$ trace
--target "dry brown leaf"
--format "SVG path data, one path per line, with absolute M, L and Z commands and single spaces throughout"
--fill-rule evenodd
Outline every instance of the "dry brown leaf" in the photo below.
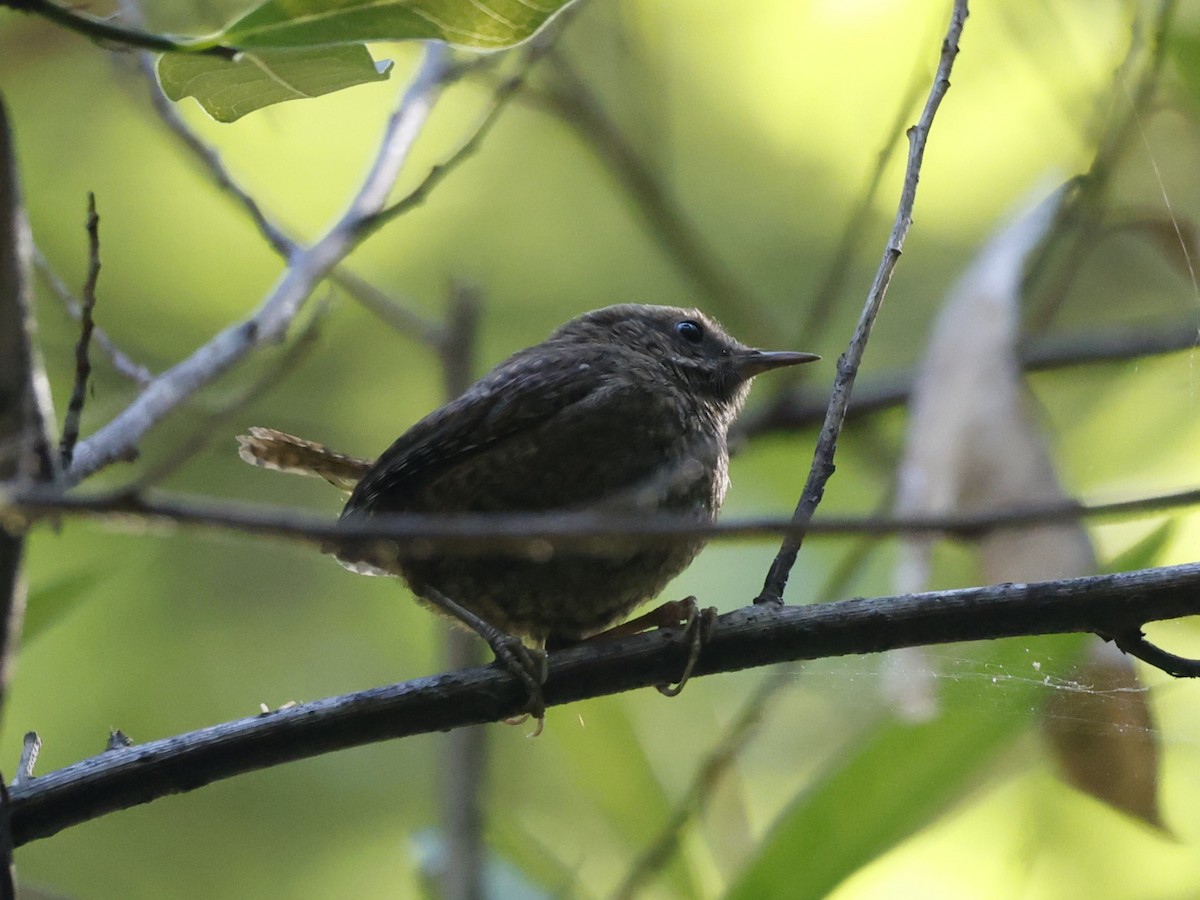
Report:
M 1066 781 L 1082 791 L 1165 832 L 1158 805 L 1159 746 L 1154 722 L 1146 701 L 1146 690 L 1140 683 L 1129 659 L 1112 645 L 1097 641 L 1090 649 L 1089 660 L 1074 678 L 1080 689 L 1053 694 L 1044 711 L 1043 729 Z
M 950 293 L 938 317 L 914 387 L 905 455 L 898 472 L 897 515 L 983 514 L 1069 499 L 1056 474 L 1049 446 L 1031 409 L 1016 351 L 1020 314 L 1020 284 L 1028 254 L 1040 243 L 1053 221 L 1062 194 L 1057 192 L 1036 205 L 1026 204 L 1022 213 L 990 239 Z M 1154 732 L 1144 690 L 1128 689 L 1116 694 L 1073 691 L 1055 695 L 1046 728 L 1058 730 L 1050 742 L 1070 782 L 1106 802 L 1158 826 L 1156 791 L 1158 758 Z M 1094 551 L 1082 525 L 1067 523 L 990 531 L 979 543 L 981 566 L 987 582 L 1034 581 L 1094 574 L 1096 567 Z M 927 654 L 917 649 L 890 654 L 884 670 L 884 690 L 902 716 L 918 719 L 936 714 L 935 666 Z M 895 577 L 897 592 L 927 589 L 934 536 L 917 536 L 904 539 Z M 1103 683 L 1116 677 L 1110 661 L 1102 671 L 1089 666 L 1084 677 Z M 1136 688 L 1132 667 L 1124 663 L 1125 678 Z

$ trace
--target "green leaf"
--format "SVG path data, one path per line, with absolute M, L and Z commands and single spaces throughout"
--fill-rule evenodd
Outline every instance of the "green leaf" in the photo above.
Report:
M 509 47 L 529 38 L 566 4 L 566 0 L 385 0 L 268 0 L 231 24 L 214 40 L 238 47 L 298 47 L 380 40 L 440 39 L 455 46 L 479 50 L 494 50 Z
M 386 80 L 391 70 L 391 62 L 376 64 L 364 45 L 334 47 L 267 50 L 243 53 L 235 60 L 185 54 L 166 54 L 159 59 L 158 74 L 164 93 L 175 102 L 189 96 L 195 97 L 209 115 L 221 122 L 232 122 L 252 111 L 284 101 L 314 97 L 363 83 Z
M 1044 659 L 1072 660 L 1085 636 L 1068 635 L 971 645 L 969 672 L 956 671 L 939 680 L 940 716 L 929 722 L 915 725 L 889 719 L 868 734 L 824 778 L 797 796 L 783 813 L 727 896 L 733 900 L 762 897 L 823 898 L 853 873 L 925 825 L 975 783 L 980 772 L 1009 741 L 1038 720 L 1047 687 L 1043 684 Z

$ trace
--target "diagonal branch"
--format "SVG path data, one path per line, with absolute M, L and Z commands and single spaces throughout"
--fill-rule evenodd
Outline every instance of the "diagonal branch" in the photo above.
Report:
M 527 699 L 524 689 L 505 669 L 494 665 L 439 675 L 299 705 L 144 744 L 112 750 L 12 787 L 13 842 L 18 846 L 114 811 L 193 789 L 238 774 L 367 743 L 500 720 L 519 713 Z M 877 652 L 908 646 L 1073 632 L 1130 633 L 1146 622 L 1200 614 L 1200 562 L 1187 565 L 1041 583 L 1002 585 L 767 610 L 752 606 L 722 616 L 698 663 L 697 674 L 712 674 L 783 662 Z M 549 706 L 661 684 L 675 676 L 686 652 L 675 629 L 665 629 L 618 641 L 586 644 L 550 655 L 545 697 Z
M 860 362 L 911 225 L 918 180 L 929 131 L 938 108 L 950 85 L 949 76 L 959 49 L 959 41 L 968 12 L 967 0 L 955 0 L 950 22 L 942 47 L 941 58 L 929 96 L 917 124 L 909 130 L 910 149 L 903 187 L 895 221 L 879 268 L 847 351 L 840 358 L 832 395 L 809 474 L 793 517 L 798 529 L 786 537 L 769 571 L 762 590 L 755 603 L 776 606 L 782 604 L 783 592 L 803 540 L 805 527 L 810 523 L 834 469 L 834 456 Z
M 134 452 L 141 437 L 178 405 L 263 344 L 281 340 L 317 283 L 367 236 L 366 224 L 383 206 L 405 160 L 424 125 L 439 94 L 447 67 L 447 51 L 441 44 L 429 44 L 420 69 L 390 119 L 377 156 L 362 185 L 343 215 L 316 243 L 293 254 L 281 279 L 249 318 L 224 330 L 194 353 L 159 376 L 126 409 L 76 448 L 74 463 L 65 476 L 70 484 L 77 483 L 100 469 Z

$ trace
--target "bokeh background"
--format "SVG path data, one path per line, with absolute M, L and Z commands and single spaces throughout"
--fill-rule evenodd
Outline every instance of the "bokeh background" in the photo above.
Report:
M 430 320 L 442 317 L 456 279 L 477 285 L 483 298 L 479 372 L 580 312 L 619 301 L 702 305 L 748 343 L 821 352 L 828 362 L 805 373 L 817 387 L 831 382 L 894 216 L 908 124 L 932 76 L 950 7 L 944 0 L 772 0 L 735 6 L 703 0 L 591 2 L 565 23 L 557 50 L 590 88 L 745 297 L 705 298 L 674 262 L 593 143 L 531 95 L 514 101 L 481 149 L 421 206 L 365 243 L 351 267 Z M 926 726 L 898 726 L 879 690 L 878 659 L 856 658 L 789 666 L 759 725 L 646 897 L 718 897 L 752 871 L 755 895 L 864 897 L 1191 897 L 1200 883 L 1200 687 L 1143 672 L 1160 758 L 1162 829 L 1150 827 L 1062 784 L 1038 727 L 1042 709 L 1071 686 L 1078 639 L 957 646 L 937 651 L 949 718 Z M 42 773 L 99 752 L 113 727 L 144 741 L 255 713 L 259 706 L 314 699 L 439 671 L 447 624 L 417 607 L 398 584 L 353 577 L 313 551 L 240 537 L 65 523 L 36 531 L 29 548 L 30 620 L 0 732 L 0 763 L 11 774 L 26 730 L 42 734 Z M 84 274 L 86 192 L 98 197 L 103 260 L 97 320 L 127 353 L 158 372 L 252 310 L 282 270 L 279 259 L 156 118 L 132 58 L 8 9 L 0 13 L 0 87 L 10 108 L 34 238 L 54 269 L 77 288 Z M 17 851 L 23 882 L 77 897 L 400 897 L 429 889 L 421 868 L 440 845 L 436 787 L 444 737 L 436 734 L 343 752 L 248 775 L 85 824 Z M 866 357 L 862 379 L 884 379 L 917 362 L 943 295 L 999 220 L 1032 186 L 1083 174 L 1130 108 L 1151 54 L 1158 3 L 1018 0 L 973 8 L 948 96 L 930 136 L 912 234 Z M 543 737 L 500 725 L 490 728 L 485 803 L 493 895 L 608 897 L 681 800 L 695 772 L 770 672 L 754 671 L 697 680 L 675 701 L 648 691 L 551 710 Z M 366 457 L 444 399 L 438 356 L 337 291 L 320 290 L 329 305 L 313 352 L 272 391 L 242 409 L 163 488 L 335 514 L 340 500 L 327 486 L 256 471 L 238 461 L 232 436 L 252 424 L 272 425 Z M 1035 375 L 1029 385 L 1063 480 L 1074 496 L 1102 501 L 1195 486 L 1200 470 L 1200 376 L 1196 351 Z M 188 100 L 179 109 L 275 218 L 311 238 L 338 215 L 370 158 L 389 108 L 418 61 L 417 48 L 387 45 L 374 53 L 397 61 L 392 81 L 260 111 L 230 126 L 212 123 Z M 1199 63 L 1200 3 L 1178 3 L 1154 99 L 1137 110 L 1102 197 L 1110 222 L 1135 212 L 1179 226 L 1186 245 L 1200 201 Z M 1153 323 L 1200 323 L 1200 293 L 1172 243 L 1120 228 L 1099 228 L 1070 280 L 1037 282 L 1038 336 Z M 852 423 L 822 512 L 870 513 L 888 498 L 904 435 L 903 409 Z M 757 437 L 737 455 L 726 515 L 789 513 L 808 469 L 813 430 Z M 803 548 L 788 600 L 808 602 L 849 555 L 858 566 L 837 596 L 889 594 L 897 543 L 812 540 Z M 667 592 L 732 610 L 756 594 L 775 547 L 764 542 L 714 544 Z M 118 485 L 189 440 L 206 412 L 237 396 L 279 351 L 266 351 L 207 390 L 146 438 L 140 463 L 111 467 L 81 489 Z M 1195 560 L 1200 517 L 1181 512 L 1088 527 L 1105 567 L 1155 532 L 1141 565 Z M 459 143 L 486 106 L 492 85 L 486 74 L 450 88 L 401 180 L 410 186 Z M 808 312 L 880 155 L 893 146 L 831 311 L 813 324 Z M 69 391 L 76 328 L 51 293 L 38 291 L 40 339 L 60 407 Z M 216 27 L 241 7 L 188 1 L 148 7 L 151 26 L 195 34 Z M 136 391 L 99 356 L 84 434 L 124 408 Z M 955 545 L 936 554 L 935 587 L 979 582 L 972 550 Z M 1187 621 L 1154 630 L 1176 652 L 1200 652 L 1197 626 Z M 790 833 L 773 828 L 782 813 L 808 809 Z M 562 76 L 544 65 L 532 74 L 535 90 Z M 781 382 L 761 380 L 751 406 L 769 399 Z

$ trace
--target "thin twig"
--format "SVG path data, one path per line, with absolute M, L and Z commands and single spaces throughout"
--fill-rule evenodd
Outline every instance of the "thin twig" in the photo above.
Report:
M 367 236 L 364 226 L 384 204 L 395 180 L 441 91 L 448 52 L 442 44 L 428 44 L 424 60 L 389 122 L 378 153 L 364 182 L 342 216 L 316 243 L 292 255 L 283 275 L 249 319 L 225 329 L 194 353 L 156 378 L 127 408 L 76 448 L 74 464 L 65 477 L 73 484 L 129 454 L 148 431 L 179 404 L 263 344 L 281 340 L 317 283 Z
M 1200 660 L 1184 657 L 1165 651 L 1146 639 L 1140 628 L 1112 635 L 1111 639 L 1116 647 L 1124 653 L 1139 659 L 1160 670 L 1174 677 L 1181 678 L 1193 678 L 1200 677 Z
M 519 712 L 527 701 L 526 691 L 509 671 L 492 665 L 315 701 L 144 744 L 108 751 L 12 788 L 13 839 L 18 846 L 106 814 L 247 772 L 352 746 L 504 719 Z M 1062 633 L 1122 633 L 1148 622 L 1200 614 L 1200 562 L 1180 566 L 1032 584 L 1012 584 L 783 608 L 767 614 L 752 606 L 722 616 L 697 665 L 697 673 L 713 674 L 782 662 L 878 652 L 907 646 Z M 666 629 L 610 642 L 587 643 L 550 655 L 544 696 L 550 706 L 664 683 L 676 675 L 684 652 L 673 629 Z
M 672 542 L 681 538 L 746 539 L 798 532 L 829 536 L 937 533 L 972 540 L 997 529 L 1023 527 L 1038 523 L 1073 522 L 1085 517 L 1146 515 L 1200 504 L 1200 489 L 1088 506 L 1069 501 L 977 514 L 902 517 L 826 518 L 800 525 L 790 518 L 744 518 L 704 524 L 679 516 L 634 516 L 603 512 L 468 514 L 396 513 L 340 522 L 293 510 L 162 494 L 147 498 L 126 488 L 99 495 L 64 494 L 58 489 L 14 487 L 0 491 L 0 521 L 14 528 L 29 527 L 42 519 L 69 516 L 126 524 L 202 527 L 316 545 L 334 543 L 350 547 L 370 542 L 373 552 L 420 558 L 435 552 L 468 556 L 494 553 L 543 556 L 548 552 L 620 553 L 629 543 Z
M 116 372 L 143 387 L 154 379 L 154 373 L 121 350 L 104 330 L 99 326 L 93 325 L 92 334 L 92 343 L 100 348 L 109 359 Z M 35 246 L 33 250 L 33 264 L 42 281 L 61 302 L 70 316 L 78 322 L 82 322 L 82 302 L 74 296 L 69 288 L 53 269 L 39 248 Z
M 99 217 L 96 210 L 94 193 L 89 192 L 86 227 L 89 247 L 87 274 L 81 295 L 80 335 L 75 348 L 76 367 L 73 387 L 64 421 L 60 445 L 60 459 L 63 470 L 70 468 L 74 450 L 80 432 L 82 411 L 86 400 L 88 384 L 91 371 L 89 348 L 94 328 L 94 310 L 96 302 L 96 288 L 101 267 L 99 251 Z
M 75 6 L 65 7 L 46 0 L 0 0 L 0 7 L 7 7 L 17 11 L 39 15 L 65 28 L 86 36 L 94 40 L 112 42 L 159 53 L 168 52 L 186 52 L 197 55 L 214 56 L 226 59 L 234 59 L 239 52 L 236 48 L 195 39 L 179 39 L 117 24 L 108 19 L 99 18 L 82 12 Z
M 25 734 L 17 770 L 14 777 L 14 784 L 21 784 L 34 779 L 34 769 L 43 744 L 37 732 L 31 731 Z
M 950 85 L 949 78 L 959 47 L 959 41 L 968 12 L 966 0 L 955 0 L 949 27 L 942 45 L 941 57 L 932 88 L 918 123 L 909 130 L 910 151 L 896 219 L 873 284 L 848 349 L 840 359 L 831 399 L 809 474 L 793 517 L 798 529 L 786 537 L 766 577 L 763 588 L 755 603 L 780 606 L 788 578 L 803 540 L 805 527 L 810 523 L 834 469 L 834 459 L 838 438 L 848 409 L 854 382 L 873 324 L 881 306 L 911 224 L 918 180 L 928 134 L 937 110 Z
M 271 219 L 253 196 L 232 174 L 214 147 L 204 141 L 179 113 L 177 105 L 166 96 L 158 81 L 153 53 L 139 53 L 138 65 L 146 84 L 152 106 L 160 120 L 194 157 L 222 191 L 228 195 L 249 216 L 264 239 L 275 252 L 287 260 L 302 248 L 283 226 Z M 343 264 L 334 268 L 329 277 L 359 302 L 398 331 L 427 344 L 435 343 L 438 333 L 436 326 L 348 269 Z M 141 8 L 130 0 L 124 0 L 120 4 L 123 14 L 135 21 L 141 21 Z
M 139 494 L 162 482 L 171 474 L 177 471 L 223 432 L 219 426 L 228 422 L 239 412 L 279 384 L 284 377 L 297 369 L 315 346 L 319 333 L 319 324 L 323 316 L 323 308 L 318 308 L 280 355 L 272 361 L 268 368 L 237 395 L 200 415 L 193 421 L 190 434 L 179 443 L 176 451 L 142 470 L 134 481 L 121 488 L 124 493 Z
M 525 51 L 525 55 L 516 72 L 495 88 L 489 106 L 466 139 L 442 162 L 433 166 L 424 178 L 402 198 L 376 213 L 363 223 L 364 229 L 369 232 L 424 203 L 431 191 L 459 166 L 476 153 L 509 102 L 523 86 L 531 68 L 551 46 L 544 39 L 532 42 Z

